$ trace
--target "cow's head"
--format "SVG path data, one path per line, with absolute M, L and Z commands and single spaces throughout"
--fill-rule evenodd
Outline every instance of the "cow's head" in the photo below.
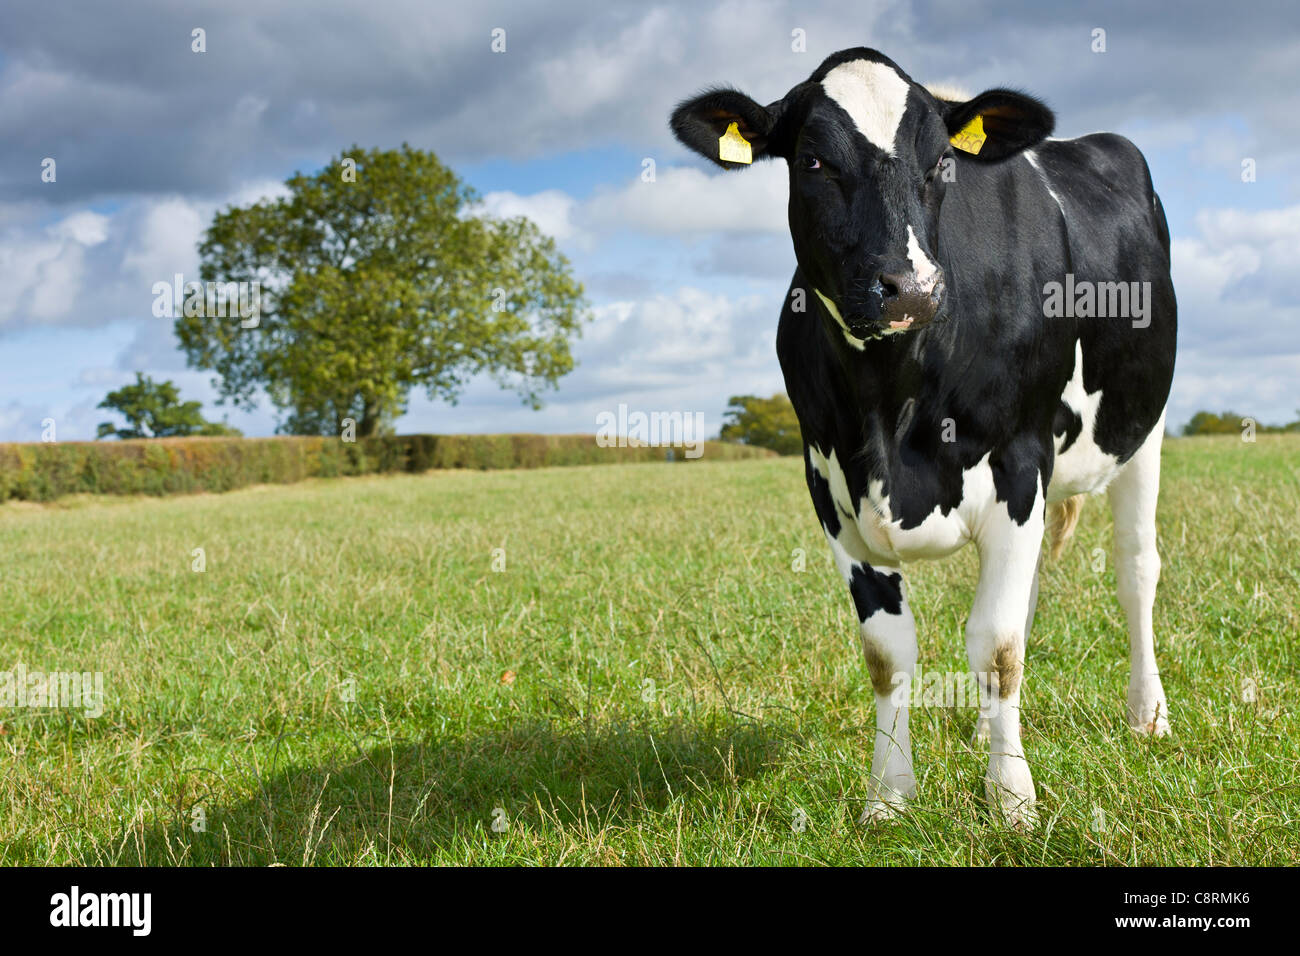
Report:
M 864 340 L 920 328 L 943 315 L 946 300 L 944 272 L 937 246 L 939 210 L 957 153 L 951 138 L 983 128 L 978 151 L 958 154 L 978 162 L 998 162 L 1038 143 L 1053 130 L 1054 116 L 1039 100 L 999 88 L 960 102 L 940 99 L 908 77 L 891 60 L 874 51 L 861 48 L 836 53 L 782 99 L 765 106 L 733 89 L 714 89 L 680 104 L 672 115 L 671 127 L 681 142 L 727 169 L 743 168 L 746 152 L 756 158 L 782 157 L 789 163 L 789 221 L 798 263 L 830 315 L 859 349 Z M 973 148 L 981 132 L 958 139 Z

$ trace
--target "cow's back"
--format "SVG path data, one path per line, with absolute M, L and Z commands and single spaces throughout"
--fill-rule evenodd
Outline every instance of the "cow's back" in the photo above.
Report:
M 1129 140 L 1114 134 L 1099 133 L 1071 140 L 1050 140 L 1031 152 L 1064 209 L 1074 276 L 1096 283 L 1150 283 L 1147 314 L 1077 320 L 1084 353 L 1084 388 L 1110 388 L 1113 393 L 1102 400 L 1097 435 L 1099 442 L 1127 460 L 1163 410 L 1173 373 L 1177 326 L 1176 303 L 1170 271 L 1170 245 L 1166 219 L 1143 156 Z

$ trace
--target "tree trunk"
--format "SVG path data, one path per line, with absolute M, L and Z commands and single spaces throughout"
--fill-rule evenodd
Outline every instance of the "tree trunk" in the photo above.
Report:
M 357 434 L 359 438 L 367 438 L 373 436 L 380 423 L 380 412 L 378 406 L 370 400 L 366 400 L 364 406 L 362 417 L 357 426 Z

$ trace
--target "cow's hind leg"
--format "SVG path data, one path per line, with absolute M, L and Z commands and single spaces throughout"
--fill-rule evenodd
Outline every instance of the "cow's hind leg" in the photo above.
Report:
M 987 728 L 989 751 L 985 788 L 992 812 L 1013 826 L 1028 828 L 1035 824 L 1035 788 L 1021 740 L 1020 703 L 1027 629 L 1032 618 L 1032 608 L 1043 530 L 1044 502 L 1041 492 L 1036 494 L 1028 516 L 1022 524 L 995 504 L 976 541 L 980 556 L 980 572 L 975 598 L 966 628 L 968 661 L 981 690 L 979 729 Z
M 1169 732 L 1168 707 L 1155 659 L 1152 613 L 1161 564 L 1156 545 L 1156 510 L 1159 486 L 1163 417 L 1112 483 L 1108 491 L 1114 522 L 1115 561 L 1118 597 L 1126 616 L 1129 631 L 1131 668 L 1127 699 L 1127 719 L 1131 728 L 1138 733 L 1162 736 Z

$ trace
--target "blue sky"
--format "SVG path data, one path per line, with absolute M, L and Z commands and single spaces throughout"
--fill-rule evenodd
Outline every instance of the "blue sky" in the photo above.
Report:
M 527 214 L 557 238 L 587 288 L 595 319 L 574 347 L 579 366 L 537 412 L 487 381 L 475 381 L 454 407 L 414 392 L 399 431 L 595 431 L 597 414 L 622 402 L 646 410 L 700 412 L 715 431 L 729 395 L 779 390 L 774 327 L 794 263 L 784 218 L 785 168 L 763 163 L 741 172 L 715 172 L 672 141 L 665 121 L 674 102 L 706 85 L 730 82 L 764 103 L 779 97 L 839 47 L 863 45 L 881 49 L 919 81 L 1025 88 L 1056 108 L 1061 137 L 1110 128 L 1131 137 L 1146 153 L 1173 232 L 1181 343 L 1169 421 L 1178 424 L 1199 408 L 1232 409 L 1270 421 L 1293 420 L 1300 405 L 1300 196 L 1295 173 L 1300 152 L 1300 13 L 1289 3 L 1223 4 L 849 3 L 724 2 L 619 5 L 401 2 L 285 4 L 271 1 L 179 4 L 141 0 L 125 4 L 8 5 L 0 14 L 0 346 L 0 440 L 38 441 L 44 419 L 54 418 L 59 440 L 93 438 L 102 396 L 140 371 L 172 380 L 219 418 L 209 373 L 185 368 L 169 323 L 150 314 L 152 283 L 198 272 L 195 244 L 217 207 L 271 196 L 294 170 L 314 170 L 352 143 L 390 148 L 404 142 L 436 152 L 478 190 L 492 214 Z M 277 413 L 267 405 L 228 418 L 250 434 L 271 434 Z M 39 180 L 44 157 L 57 160 L 57 183 Z M 194 27 L 206 29 L 207 53 L 190 50 Z M 495 27 L 506 29 L 506 53 L 489 50 Z M 640 179 L 646 158 L 655 161 L 655 182 Z M 1255 182 L 1241 181 L 1245 159 L 1255 162 Z M 804 53 L 791 48 L 796 29 L 807 38 Z M 1096 29 L 1105 29 L 1106 50 L 1094 51 Z

